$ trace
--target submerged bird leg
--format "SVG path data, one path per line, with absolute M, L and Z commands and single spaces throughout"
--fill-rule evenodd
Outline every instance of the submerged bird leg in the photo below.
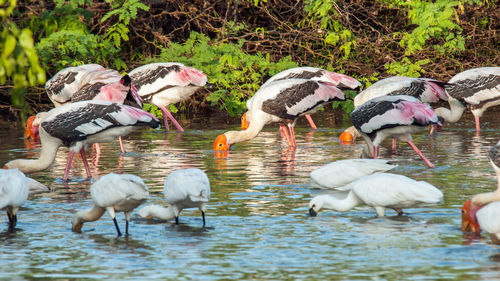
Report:
M 65 181 L 65 183 L 68 179 L 69 170 L 71 165 L 71 163 L 75 153 L 74 151 L 70 150 L 68 155 L 67 162 L 65 170 L 63 177 L 63 181 Z
M 294 126 L 290 126 L 289 124 L 288 128 L 290 132 L 290 137 L 292 142 L 292 146 L 296 147 L 297 146 L 296 143 L 294 128 Z
M 179 219 L 177 215 L 175 218 L 176 225 L 177 224 L 178 226 L 179 222 Z
M 392 138 L 392 148 L 393 152 L 396 151 L 397 144 L 397 140 L 396 138 Z
M 126 229 L 125 234 L 128 235 L 129 234 L 128 231 L 129 222 L 130 221 L 126 220 Z
M 378 146 L 374 146 L 374 159 L 377 159 L 378 153 Z
M 421 152 L 415 145 L 411 140 L 407 140 L 408 143 L 413 149 L 422 159 L 428 166 L 429 168 L 433 168 L 435 167 Z
M 292 143 L 289 133 L 285 125 L 283 124 L 281 124 L 280 127 L 280 132 L 282 132 L 285 136 L 289 145 L 289 146 L 293 146 Z
M 127 151 L 125 151 L 122 139 L 121 135 L 119 138 L 119 142 L 121 150 L 121 153 L 125 153 Z
M 99 143 L 96 143 L 95 142 L 94 147 L 96 151 L 96 155 L 100 155 L 101 153 L 101 151 Z
M 317 128 L 313 120 L 309 114 L 305 114 L 305 116 L 309 123 L 312 128 L 312 129 L 316 130 Z
M 80 151 L 80 154 L 87 174 L 87 178 L 89 181 L 92 177 L 89 166 L 86 155 L 85 149 L 82 147 Z
M 205 217 L 205 213 L 202 211 L 201 210 L 203 225 L 204 228 L 206 224 Z
M 178 131 L 183 132 L 184 132 L 184 130 L 181 126 L 168 110 L 163 106 L 158 106 L 162 112 L 163 114 L 165 126 L 167 131 L 169 130 L 167 119 L 166 117 L 167 117 L 171 120 L 173 124 L 177 129 Z
M 117 231 L 118 236 L 122 236 L 122 235 L 119 228 L 118 224 L 116 220 L 116 216 L 115 218 L 114 216 L 113 221 Z
M 403 215 L 403 210 L 400 208 L 393 208 L 393 210 L 394 210 L 398 213 L 398 217 L 399 216 Z
M 480 131 L 480 125 L 479 116 L 475 115 L 474 116 L 476 131 L 476 133 L 479 133 Z

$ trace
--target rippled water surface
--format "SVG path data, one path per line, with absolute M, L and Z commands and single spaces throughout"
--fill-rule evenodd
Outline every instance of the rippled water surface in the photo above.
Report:
M 93 205 L 88 191 L 92 182 L 84 180 L 85 171 L 78 156 L 70 173 L 70 182 L 66 185 L 61 181 L 66 162 L 67 148 L 60 148 L 55 163 L 47 170 L 29 175 L 52 188 L 52 192 L 31 196 L 19 212 L 15 233 L 7 233 L 7 218 L 2 211 L 0 218 L 0 279 L 74 278 L 83 279 L 139 279 L 206 280 L 361 280 L 371 279 L 394 280 L 442 279 L 455 280 L 500 280 L 500 246 L 492 244 L 488 237 L 469 237 L 460 231 L 460 206 L 469 195 L 496 189 L 496 180 L 487 155 L 488 149 L 500 139 L 499 112 L 489 111 L 484 115 L 481 135 L 476 137 L 471 113 L 465 114 L 459 123 L 447 126 L 434 137 L 423 134 L 414 136 L 415 142 L 435 165 L 436 169 L 428 169 L 408 145 L 401 143 L 394 154 L 390 148 L 390 139 L 383 144 L 380 157 L 392 159 L 399 165 L 394 172 L 432 183 L 444 192 L 444 200 L 436 205 L 424 208 L 406 209 L 406 215 L 398 217 L 391 209 L 385 218 L 377 218 L 373 209 L 363 206 L 344 213 L 325 210 L 313 219 L 307 215 L 307 205 L 311 197 L 321 192 L 309 187 L 309 175 L 312 170 L 332 161 L 358 157 L 365 143 L 361 139 L 352 145 L 341 145 L 337 137 L 348 124 L 335 124 L 329 114 L 315 115 L 319 129 L 313 133 L 301 119 L 296 130 L 298 146 L 296 150 L 290 150 L 280 136 L 276 125 L 270 125 L 254 139 L 234 146 L 226 158 L 217 158 L 212 151 L 212 143 L 216 136 L 229 129 L 238 129 L 238 124 L 227 125 L 219 120 L 184 121 L 185 133 L 172 132 L 167 137 L 163 130 L 140 129 L 124 139 L 127 153 L 120 155 L 118 143 L 102 144 L 100 156 L 91 148 L 89 152 L 92 173 L 96 179 L 110 172 L 130 173 L 143 177 L 150 190 L 150 203 L 163 204 L 163 181 L 171 171 L 179 168 L 196 167 L 203 169 L 210 177 L 212 193 L 207 213 L 207 227 L 203 229 L 199 210 L 183 210 L 179 223 L 143 220 L 133 213 L 128 237 L 116 237 L 116 232 L 108 213 L 97 221 L 84 224 L 81 235 L 71 232 L 71 218 L 76 211 Z M 20 124 L 0 123 L 0 164 L 16 158 L 38 158 L 40 145 L 24 142 Z M 118 214 L 119 225 L 124 229 L 124 215 Z

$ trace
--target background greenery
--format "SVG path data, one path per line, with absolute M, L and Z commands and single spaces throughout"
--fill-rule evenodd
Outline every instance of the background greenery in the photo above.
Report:
M 26 1 L 0 0 L 0 15 L 2 23 L 0 38 L 0 113 L 2 117 L 12 119 L 50 108 L 51 104 L 43 90 L 43 83 L 62 68 L 87 63 L 98 63 L 125 73 L 137 66 L 154 61 L 175 61 L 197 68 L 205 72 L 213 86 L 200 92 L 183 104 L 170 107 L 174 111 L 209 114 L 222 110 L 229 116 L 239 116 L 245 109 L 245 102 L 267 78 L 280 71 L 295 66 L 316 66 L 355 77 L 367 86 L 377 80 L 391 75 L 424 76 L 446 81 L 455 74 L 466 69 L 483 66 L 498 66 L 500 61 L 500 9 L 497 1 L 401 0 L 306 0 L 302 1 L 240 0 L 227 1 L 177 0 L 162 1 L 116 0 L 94 1 L 86 0 Z M 348 113 L 352 108 L 351 102 L 333 104 Z

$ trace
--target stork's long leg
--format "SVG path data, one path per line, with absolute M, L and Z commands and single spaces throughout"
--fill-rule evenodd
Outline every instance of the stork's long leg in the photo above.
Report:
M 120 135 L 119 139 L 119 142 L 121 150 L 121 153 L 125 153 L 124 145 L 123 144 L 122 137 Z
M 74 151 L 70 150 L 68 156 L 67 160 L 67 164 L 65 170 L 63 178 L 63 181 L 67 181 L 68 179 L 69 170 L 75 153 Z
M 87 175 L 87 179 L 89 179 L 89 181 L 92 177 L 89 166 L 86 155 L 85 149 L 83 147 L 80 151 L 80 153 Z
M 285 136 L 289 145 L 289 146 L 293 146 L 291 138 L 289 134 L 288 130 L 284 124 L 281 124 L 280 127 L 280 132 L 282 132 Z
M 305 114 L 305 116 L 309 123 L 312 129 L 316 130 L 317 128 L 313 120 L 309 114 Z
M 184 130 L 181 126 L 168 110 L 163 106 L 158 106 L 162 112 L 163 114 L 164 121 L 166 130 L 168 131 L 169 129 L 167 119 L 166 117 L 168 117 L 172 122 L 179 132 L 184 132 Z
M 422 159 L 428 166 L 430 168 L 434 168 L 434 166 L 421 152 L 415 145 L 411 140 L 407 140 L 408 143 L 413 149 Z
M 476 133 L 479 133 L 480 131 L 480 125 L 479 116 L 475 115 L 474 116 L 475 123 L 476 129 Z

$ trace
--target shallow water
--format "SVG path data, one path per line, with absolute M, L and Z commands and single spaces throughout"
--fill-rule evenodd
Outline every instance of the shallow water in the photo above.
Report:
M 143 177 L 150 190 L 150 203 L 163 204 L 163 181 L 170 171 L 181 168 L 196 167 L 203 169 L 210 177 L 212 193 L 207 213 L 207 227 L 203 230 L 199 210 L 183 210 L 179 223 L 146 220 L 133 213 L 128 237 L 116 237 L 116 232 L 108 213 L 97 221 L 84 224 L 81 234 L 71 232 L 71 218 L 76 211 L 93 205 L 88 191 L 92 182 L 84 180 L 86 171 L 78 157 L 70 173 L 70 183 L 63 184 L 62 179 L 68 149 L 60 149 L 55 163 L 47 170 L 29 175 L 52 188 L 51 192 L 31 196 L 19 212 L 16 231 L 8 234 L 6 215 L 0 216 L 0 279 L 68 279 L 137 279 L 141 278 L 183 280 L 413 280 L 427 279 L 472 280 L 500 280 L 500 246 L 492 244 L 488 237 L 469 237 L 460 231 L 460 206 L 469 195 L 496 189 L 496 179 L 488 160 L 488 149 L 500 139 L 499 111 L 489 111 L 484 115 L 481 135 L 476 137 L 471 113 L 465 114 L 459 123 L 447 126 L 435 136 L 423 134 L 414 136 L 414 142 L 435 165 L 436 169 L 428 169 L 408 145 L 401 143 L 394 154 L 390 148 L 390 139 L 383 144 L 380 157 L 394 160 L 399 166 L 393 172 L 430 182 L 444 192 L 444 201 L 424 208 L 405 209 L 406 214 L 399 217 L 390 209 L 386 218 L 377 218 L 373 209 L 362 206 L 348 212 L 321 211 L 314 219 L 307 215 L 307 204 L 312 197 L 321 191 L 309 188 L 309 175 L 312 170 L 332 161 L 358 157 L 365 143 L 361 139 L 352 145 L 340 145 L 338 136 L 348 123 L 336 124 L 329 114 L 314 115 L 319 130 L 312 132 L 302 119 L 296 129 L 298 148 L 293 152 L 280 137 L 276 125 L 270 125 L 254 139 L 234 146 L 226 158 L 215 158 L 211 145 L 216 136 L 229 129 L 239 129 L 237 124 L 225 125 L 219 120 L 210 119 L 188 123 L 184 119 L 185 133 L 172 132 L 166 137 L 163 130 L 140 129 L 124 139 L 127 153 L 120 155 L 118 143 L 102 144 L 99 157 L 92 148 L 90 152 L 92 174 L 97 178 L 110 172 L 130 173 Z M 41 146 L 24 142 L 19 124 L 0 123 L 0 164 L 16 158 L 37 158 Z M 124 215 L 118 214 L 119 225 L 124 230 Z

